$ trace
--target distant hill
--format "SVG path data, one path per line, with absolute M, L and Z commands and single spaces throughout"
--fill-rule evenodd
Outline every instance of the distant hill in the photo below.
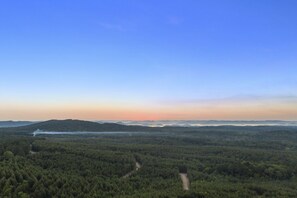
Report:
M 35 123 L 28 125 L 24 126 L 14 127 L 0 128 L 0 132 L 7 132 L 12 134 L 17 133 L 31 133 L 37 130 L 40 130 L 50 132 L 114 132 L 118 131 L 139 132 L 197 132 L 212 133 L 217 132 L 221 133 L 239 132 L 237 131 L 246 132 L 253 132 L 270 131 L 287 130 L 291 130 L 296 131 L 297 127 L 273 126 L 214 126 L 192 127 L 164 126 L 165 127 L 153 127 L 134 125 L 126 125 L 115 123 L 102 123 L 86 121 L 78 120 L 73 120 L 69 119 L 67 120 L 51 120 L 43 122 Z
M 118 121 L 112 120 L 110 121 L 106 120 L 105 123 L 116 123 L 126 125 L 150 126 L 155 127 L 171 126 L 174 127 L 193 127 L 214 126 L 265 126 L 297 126 L 297 121 L 272 120 L 140 120 L 142 121 L 136 120 L 116 120 Z M 102 120 L 97 122 L 102 123 Z
M 16 127 L 29 125 L 34 123 L 35 122 L 25 121 L 0 121 L 0 128 L 5 127 Z
M 87 131 L 97 132 L 104 131 L 154 131 L 155 129 L 151 127 L 137 126 L 129 126 L 113 123 L 105 123 L 101 124 L 96 122 L 85 121 L 79 120 L 73 120 L 69 119 L 67 120 L 51 120 L 43 122 L 35 123 L 30 125 L 12 128 L 7 128 L 2 130 L 18 132 L 32 132 L 37 130 L 50 131 L 55 131 L 62 132 L 73 131 L 71 132 L 80 131 L 82 132 Z

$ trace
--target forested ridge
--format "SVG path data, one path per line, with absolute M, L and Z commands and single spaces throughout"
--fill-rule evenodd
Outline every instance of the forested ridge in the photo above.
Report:
M 0 197 L 131 197 L 260 197 L 297 197 L 297 131 L 293 128 L 270 127 L 266 128 L 232 127 L 211 128 L 207 127 L 202 129 L 179 131 L 174 130 L 170 133 L 158 132 L 145 134 L 123 135 L 94 135 L 54 136 L 46 135 L 34 137 L 22 133 L 9 131 L 0 133 Z M 187 173 L 190 181 L 190 188 L 187 192 L 183 190 L 179 173 Z M 142 168 L 125 178 L 124 176 L 135 169 L 135 161 L 141 164 Z
M 66 120 L 51 120 L 32 124 L 24 126 L 9 128 L 0 128 L 0 131 L 7 132 L 32 132 L 39 129 L 39 130 L 50 131 L 58 131 L 62 132 L 69 131 L 75 132 L 76 131 L 98 131 L 96 132 L 105 131 L 155 131 L 155 129 L 150 127 L 136 126 L 128 126 L 115 123 L 100 123 L 87 121 L 77 120 L 73 120 L 70 119 Z
M 164 126 L 165 127 L 151 127 L 135 125 L 126 125 L 115 123 L 100 123 L 88 121 L 67 119 L 68 120 L 51 120 L 29 124 L 24 126 L 14 127 L 0 127 L 0 133 L 2 132 L 6 133 L 9 132 L 14 134 L 25 133 L 31 133 L 37 130 L 47 131 L 70 132 L 110 132 L 122 131 L 135 132 L 198 132 L 219 132 L 223 133 L 238 132 L 250 132 L 275 131 L 279 130 L 284 131 L 296 131 L 297 127 L 271 126 L 247 126 L 243 127 L 239 126 L 214 126 L 192 127 Z

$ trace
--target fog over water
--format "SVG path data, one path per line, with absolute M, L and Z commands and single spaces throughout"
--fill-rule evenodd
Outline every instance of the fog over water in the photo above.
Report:
M 221 126 L 225 125 L 240 126 L 297 126 L 297 121 L 293 121 L 271 120 L 258 121 L 248 120 L 249 121 L 241 120 L 236 120 L 232 121 L 222 120 L 149 120 L 141 121 L 121 120 L 117 121 L 111 120 L 105 120 L 103 121 L 97 121 L 100 123 L 104 123 L 108 122 L 111 123 L 115 123 L 127 125 L 133 125 L 148 126 L 152 127 L 173 126 L 193 127 L 206 126 Z
M 130 135 L 144 133 L 146 132 L 124 132 L 120 131 L 116 132 L 90 132 L 86 131 L 86 132 L 81 131 L 75 132 L 69 132 L 49 131 L 47 131 L 37 130 L 32 133 L 34 135 L 32 136 L 43 135 Z

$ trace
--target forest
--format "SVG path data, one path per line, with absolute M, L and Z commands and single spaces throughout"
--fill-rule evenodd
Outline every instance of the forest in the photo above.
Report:
M 210 127 L 153 129 L 144 134 L 134 133 L 129 134 L 79 135 L 40 135 L 33 138 L 31 128 L 27 126 L 28 130 L 21 128 L 0 129 L 0 197 L 6 198 L 73 197 L 165 197 L 189 198 L 238 197 L 297 197 L 297 129 L 293 127 Z M 189 188 L 184 190 L 180 174 L 185 174 L 189 181 Z

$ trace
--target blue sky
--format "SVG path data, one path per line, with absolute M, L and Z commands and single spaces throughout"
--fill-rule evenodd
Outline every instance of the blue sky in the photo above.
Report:
M 229 0 L 190 0 L 150 1 L 138 0 L 92 1 L 60 0 L 42 1 L 32 0 L 30 1 L 1 1 L 0 11 L 0 119 L 45 119 L 55 117 L 61 118 L 68 117 L 87 119 L 139 119 L 158 119 L 271 119 L 294 119 L 297 115 L 297 37 L 297 2 L 292 0 L 281 1 L 267 0 L 252 1 L 248 0 L 235 1 Z M 253 111 L 248 115 L 244 114 L 244 108 L 236 107 L 237 114 L 225 116 L 220 113 L 223 105 L 226 113 L 230 101 L 235 101 L 256 108 L 263 107 L 261 117 L 253 116 Z M 200 105 L 206 101 L 212 112 L 212 116 L 206 113 Z M 268 115 L 272 106 L 278 106 L 273 117 Z M 64 105 L 68 106 L 69 114 L 62 114 Z M 194 110 L 189 113 L 182 112 L 185 107 Z M 93 116 L 79 116 L 80 111 Z M 128 113 L 131 109 L 136 112 L 132 116 Z M 52 113 L 48 113 L 48 109 L 54 109 Z M 217 111 L 219 116 L 214 116 Z

